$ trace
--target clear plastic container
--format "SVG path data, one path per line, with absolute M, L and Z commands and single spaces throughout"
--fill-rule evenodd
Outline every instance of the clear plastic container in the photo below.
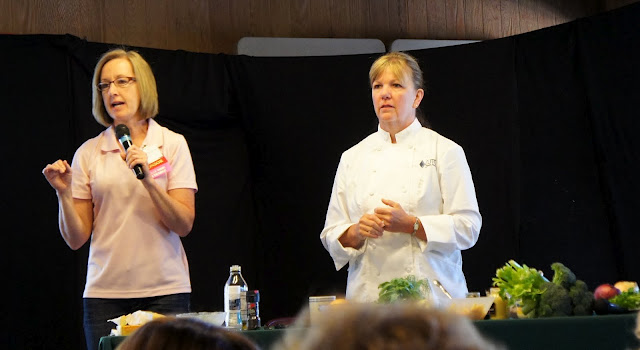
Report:
M 336 296 L 311 296 L 309 298 L 310 320 L 311 326 L 315 323 L 321 315 L 321 313 L 325 311 L 334 300 L 336 300 Z

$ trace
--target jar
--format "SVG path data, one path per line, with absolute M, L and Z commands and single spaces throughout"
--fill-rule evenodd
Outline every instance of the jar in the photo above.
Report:
M 310 321 L 311 325 L 315 325 L 320 317 L 322 312 L 323 312 L 328 308 L 330 303 L 336 300 L 336 296 L 335 295 L 331 296 L 313 296 L 309 297 Z
M 500 293 L 500 288 L 490 288 L 489 293 L 486 295 L 494 298 L 494 303 L 490 312 L 490 319 L 507 319 L 507 302 L 500 296 L 499 291 Z

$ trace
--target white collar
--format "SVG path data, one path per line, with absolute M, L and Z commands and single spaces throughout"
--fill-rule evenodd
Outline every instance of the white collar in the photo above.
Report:
M 422 127 L 421 123 L 420 123 L 416 117 L 413 122 L 408 126 L 406 128 L 395 134 L 396 144 L 400 144 L 408 142 L 412 139 L 412 136 L 416 134 Z M 379 139 L 387 143 L 391 143 L 391 138 L 390 133 L 386 131 L 381 128 L 380 124 L 378 124 L 378 129 L 377 134 L 379 135 Z

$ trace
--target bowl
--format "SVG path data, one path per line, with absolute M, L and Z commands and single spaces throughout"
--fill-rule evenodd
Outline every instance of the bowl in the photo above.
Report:
M 444 299 L 439 302 L 442 308 L 468 317 L 474 320 L 480 320 L 485 318 L 495 300 L 494 297 L 477 297 L 473 298 L 462 298 Z
M 135 331 L 141 327 L 143 326 L 141 325 L 123 325 L 125 326 L 121 326 L 120 333 L 121 336 L 126 336 L 130 335 Z
M 183 317 L 188 318 L 197 319 L 210 324 L 217 326 L 222 326 L 225 321 L 226 312 L 194 312 L 188 313 L 177 314 L 176 317 Z

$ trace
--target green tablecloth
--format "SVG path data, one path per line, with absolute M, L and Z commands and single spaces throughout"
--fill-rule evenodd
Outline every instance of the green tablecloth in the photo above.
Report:
M 549 318 L 539 319 L 493 320 L 486 320 L 474 322 L 478 330 L 487 337 L 504 344 L 511 350 L 537 350 L 544 349 L 548 350 L 557 349 L 567 350 L 574 349 L 598 349 L 615 350 L 638 349 L 640 344 L 635 337 L 634 332 L 637 314 L 632 314 L 597 316 Z M 266 350 L 284 334 L 285 330 L 258 330 L 254 331 L 245 331 L 241 333 L 256 342 L 262 349 Z M 123 341 L 124 337 L 103 337 L 100 342 L 99 350 L 112 350 Z
M 510 349 L 519 350 L 588 349 L 617 350 L 638 349 L 640 345 L 635 336 L 634 332 L 637 314 L 632 312 L 631 314 L 599 316 L 567 317 L 532 319 L 499 320 L 476 321 L 475 325 L 482 334 L 489 338 L 505 344 Z

